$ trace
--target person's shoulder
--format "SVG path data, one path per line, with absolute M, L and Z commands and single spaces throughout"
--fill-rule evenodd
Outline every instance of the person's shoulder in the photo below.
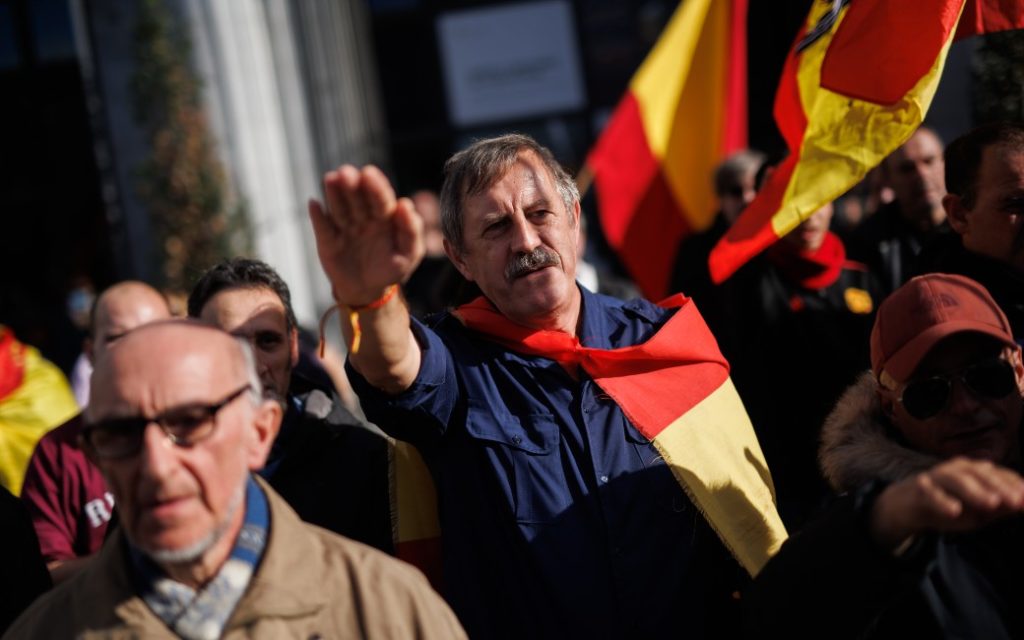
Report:
M 55 586 L 50 590 L 40 596 L 16 619 L 3 636 L 4 640 L 20 638 L 53 638 L 72 637 L 83 625 L 96 626 L 89 621 L 94 617 L 103 615 L 102 608 L 83 605 L 84 599 L 96 596 L 90 590 L 86 577 L 92 567 L 91 565 L 67 581 Z
M 38 446 L 45 449 L 54 450 L 61 447 L 69 447 L 78 449 L 78 437 L 85 425 L 84 420 L 83 413 L 79 412 L 63 423 L 47 432 L 40 440 Z
M 464 632 L 448 606 L 434 590 L 424 575 L 415 567 L 362 543 L 335 534 L 319 527 L 303 523 L 315 538 L 321 560 L 327 575 L 342 576 L 356 603 L 372 604 L 373 608 L 382 613 L 376 614 L 368 610 L 363 611 L 368 626 L 386 628 L 391 631 L 402 630 L 400 634 L 412 633 L 417 636 L 455 638 L 464 637 Z
M 363 443 L 374 448 L 386 446 L 387 437 L 379 428 L 353 414 L 337 396 L 318 389 L 315 389 L 299 397 L 302 407 L 300 420 L 307 425 L 313 437 L 313 443 L 325 443 L 331 441 L 341 441 L 345 447 L 352 446 L 353 442 Z
M 638 322 L 650 324 L 660 324 L 666 321 L 676 310 L 672 307 L 654 303 L 642 297 L 626 300 L 602 294 L 585 291 L 584 295 L 585 299 L 585 312 L 600 311 L 614 315 L 631 322 Z

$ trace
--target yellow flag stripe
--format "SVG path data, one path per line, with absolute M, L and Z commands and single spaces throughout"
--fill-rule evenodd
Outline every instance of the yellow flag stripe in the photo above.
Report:
M 769 471 L 752 426 L 733 383 L 728 378 L 723 385 L 670 425 L 654 439 L 654 443 L 679 482 L 733 555 L 751 575 L 756 575 L 787 538 L 787 533 L 776 508 L 773 485 Z
M 716 208 L 710 177 L 723 152 L 724 98 L 726 89 L 727 59 L 731 3 L 726 1 L 688 0 L 681 4 L 653 50 L 631 82 L 630 89 L 639 106 L 643 128 L 650 149 L 660 163 L 663 176 L 689 227 L 699 231 L 711 224 Z
M 778 212 L 771 220 L 773 230 L 779 238 L 789 232 L 825 204 L 834 200 L 864 178 L 867 172 L 906 141 L 920 125 L 937 89 L 944 62 L 953 38 L 951 34 L 928 73 L 895 105 L 886 106 L 847 97 L 820 87 L 822 64 L 832 35 L 821 38 L 801 54 L 797 77 L 802 104 L 808 123 L 800 151 L 800 159 L 795 168 Z M 830 7 L 827 3 L 815 3 L 808 18 L 808 25 L 814 25 Z M 849 8 L 844 8 L 832 33 L 839 28 Z
M 440 536 L 436 492 L 433 480 L 424 461 L 416 448 L 408 442 L 391 440 L 391 455 L 393 522 L 397 530 L 396 542 L 401 543 L 436 537 Z

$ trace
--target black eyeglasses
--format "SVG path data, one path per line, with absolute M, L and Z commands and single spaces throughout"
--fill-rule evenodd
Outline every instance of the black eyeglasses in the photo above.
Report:
M 909 382 L 903 389 L 898 399 L 908 414 L 919 420 L 929 419 L 940 413 L 947 405 L 952 395 L 952 385 L 954 377 L 961 380 L 966 388 L 977 397 L 987 399 L 1000 399 L 1005 397 L 1017 388 L 1016 378 L 1013 366 L 1004 359 L 994 358 L 967 367 L 959 372 L 933 376 Z
M 86 426 L 82 431 L 83 442 L 100 458 L 111 459 L 125 458 L 137 454 L 141 448 L 146 427 L 151 423 L 157 424 L 173 444 L 182 447 L 189 447 L 209 437 L 214 431 L 216 424 L 216 413 L 252 388 L 248 383 L 218 402 L 209 405 L 193 404 L 172 408 L 152 418 L 142 416 L 101 420 Z

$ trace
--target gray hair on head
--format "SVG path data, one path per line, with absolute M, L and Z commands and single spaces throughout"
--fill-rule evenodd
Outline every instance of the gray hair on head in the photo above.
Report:
M 246 376 L 250 387 L 248 395 L 253 406 L 257 406 L 263 401 L 263 395 L 262 384 L 259 376 L 256 359 L 251 344 L 244 338 L 233 336 L 241 354 Z
M 713 179 L 716 196 L 724 195 L 747 174 L 753 175 L 766 162 L 766 156 L 759 151 L 748 149 L 743 149 L 734 153 L 721 162 L 714 170 Z
M 446 163 L 444 169 L 444 181 L 440 194 L 442 230 L 445 238 L 455 250 L 461 251 L 463 247 L 463 201 L 466 196 L 480 194 L 507 173 L 522 152 L 529 151 L 535 154 L 548 170 L 563 201 L 567 213 L 570 217 L 575 205 L 581 198 L 575 181 L 556 160 L 550 150 L 536 142 L 532 137 L 522 134 L 508 134 L 498 137 L 478 140 L 468 147 L 452 156 Z

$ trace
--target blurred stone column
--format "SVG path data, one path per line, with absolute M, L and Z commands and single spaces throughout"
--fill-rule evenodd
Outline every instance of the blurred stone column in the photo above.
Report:
M 320 176 L 325 169 L 343 162 L 383 161 L 383 121 L 372 59 L 363 53 L 372 47 L 359 39 L 370 30 L 361 0 L 177 0 L 192 36 L 197 71 L 204 83 L 204 96 L 222 155 L 250 217 L 257 254 L 277 269 L 290 286 L 294 309 L 301 323 L 311 327 L 321 311 L 332 303 L 328 286 L 320 268 L 306 211 L 307 198 L 319 195 Z

